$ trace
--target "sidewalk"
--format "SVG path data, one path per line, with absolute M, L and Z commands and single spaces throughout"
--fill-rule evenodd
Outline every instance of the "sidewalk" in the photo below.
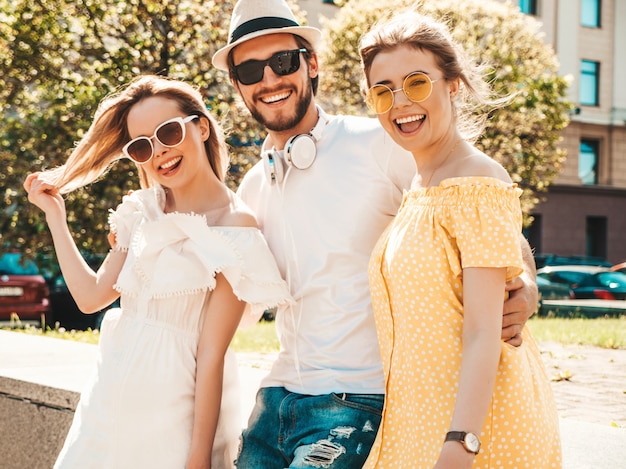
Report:
M 609 469 L 626 468 L 626 350 L 610 350 L 592 347 L 565 346 L 551 342 L 539 344 L 550 377 L 570 376 L 569 380 L 552 381 L 559 412 L 564 461 L 563 469 Z M 242 405 L 244 416 L 248 414 L 254 403 L 254 391 L 270 367 L 275 354 L 242 354 L 238 356 L 243 394 Z
M 626 350 L 605 349 L 596 347 L 566 346 L 552 342 L 545 342 L 540 344 L 543 360 L 551 378 L 560 417 L 575 420 L 608 426 L 617 426 L 626 431 Z M 626 468 L 626 457 L 622 466 Z
M 626 466 L 626 350 L 609 350 L 590 347 L 567 347 L 554 343 L 544 343 L 540 345 L 550 376 L 557 375 L 570 378 L 553 382 L 561 423 L 565 469 L 612 469 Z M 79 392 L 93 365 L 97 346 L 6 331 L 0 331 L 0 386 L 4 377 L 37 383 L 46 386 Z M 275 355 L 239 353 L 238 358 L 241 379 L 242 427 L 253 405 L 259 382 L 269 369 Z M 2 419 L 0 434 L 5 433 L 20 422 L 18 418 Z

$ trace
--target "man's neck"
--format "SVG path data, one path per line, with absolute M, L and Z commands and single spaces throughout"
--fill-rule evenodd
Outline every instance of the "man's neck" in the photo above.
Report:
M 277 150 L 282 150 L 290 138 L 297 135 L 310 133 L 317 123 L 319 118 L 318 110 L 313 101 L 303 119 L 295 126 L 290 129 L 283 131 L 276 131 L 268 130 L 268 136 L 266 148 L 274 148 Z

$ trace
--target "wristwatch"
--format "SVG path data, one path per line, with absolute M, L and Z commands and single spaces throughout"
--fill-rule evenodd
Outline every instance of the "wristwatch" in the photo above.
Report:
M 476 454 L 478 454 L 480 447 L 480 441 L 477 436 L 473 433 L 469 432 L 457 431 L 451 431 L 446 434 L 445 441 L 456 441 L 461 442 L 466 451 Z

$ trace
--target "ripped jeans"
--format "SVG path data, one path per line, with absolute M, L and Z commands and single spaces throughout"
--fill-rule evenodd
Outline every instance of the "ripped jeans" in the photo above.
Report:
M 243 431 L 240 452 L 236 464 L 238 469 L 281 469 L 286 468 L 361 469 L 368 455 L 380 424 L 384 398 L 382 394 L 334 394 L 315 396 L 293 393 L 281 387 L 260 388 L 256 398 L 256 403 L 248 423 L 248 428 Z

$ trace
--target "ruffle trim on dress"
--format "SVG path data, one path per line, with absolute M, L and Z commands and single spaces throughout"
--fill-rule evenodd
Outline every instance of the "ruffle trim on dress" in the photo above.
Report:
M 137 191 L 124 196 L 121 203 L 116 210 L 109 209 L 108 222 L 111 232 L 115 234 L 116 238 L 116 244 L 113 250 L 118 250 L 128 251 L 131 235 L 134 229 L 135 224 L 141 220 L 142 216 L 142 202 Z
M 489 208 L 499 211 L 503 209 L 514 211 L 519 210 L 520 198 L 523 191 L 515 184 L 507 183 L 498 179 L 489 177 L 458 177 L 444 180 L 438 186 L 425 189 L 420 189 L 405 191 L 401 205 L 401 210 L 412 205 L 429 207 L 436 211 L 448 207 L 456 207 L 461 208 L 478 207 Z
M 286 283 L 281 277 L 274 259 L 260 230 L 250 227 L 209 227 L 205 215 L 179 212 L 164 213 L 159 205 L 159 190 L 134 191 L 135 201 L 124 201 L 133 206 L 130 210 L 118 208 L 117 214 L 135 214 L 137 209 L 143 210 L 141 223 L 134 226 L 129 248 L 129 256 L 133 263 L 133 269 L 123 269 L 114 288 L 123 295 L 157 299 L 202 293 L 215 288 L 217 274 L 222 273 L 229 283 L 238 299 L 249 304 L 247 311 L 253 311 L 257 321 L 265 309 L 292 301 Z
M 169 213 L 154 221 L 146 220 L 133 235 L 130 248 L 135 258 L 134 271 L 136 278 L 143 287 L 143 295 L 153 298 L 161 298 L 215 289 L 215 275 L 231 265 L 242 265 L 243 261 L 231 240 L 213 233 L 206 224 L 205 216 L 194 214 Z

